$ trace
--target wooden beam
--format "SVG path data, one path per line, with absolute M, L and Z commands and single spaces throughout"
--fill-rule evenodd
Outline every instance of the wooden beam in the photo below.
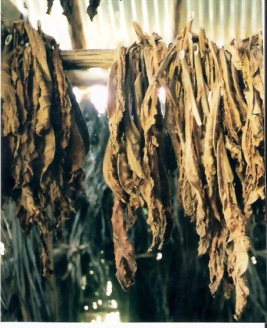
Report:
M 94 72 L 91 70 L 66 70 L 65 72 L 67 76 L 71 82 L 72 86 L 81 87 L 89 87 L 93 85 L 107 85 L 108 77 L 109 73 L 106 69 L 102 69 L 98 72 Z
M 110 68 L 112 64 L 117 57 L 118 53 L 118 50 L 106 49 L 108 50 L 96 49 L 98 50 L 93 49 L 91 50 L 82 49 L 78 50 L 65 50 L 60 52 L 63 66 L 64 70 L 83 69 L 87 69 L 95 67 L 106 69 Z
M 9 0 L 3 0 L 5 1 L 1 1 L 1 16 L 4 22 L 5 27 L 8 26 L 12 26 L 14 21 L 22 19 L 22 14 L 13 3 Z
M 74 0 L 72 6 L 72 13 L 70 17 L 67 16 L 67 19 L 70 26 L 71 31 L 71 35 L 72 45 L 74 49 L 86 49 L 86 39 L 83 26 L 82 21 L 80 10 L 81 2 L 80 0 Z

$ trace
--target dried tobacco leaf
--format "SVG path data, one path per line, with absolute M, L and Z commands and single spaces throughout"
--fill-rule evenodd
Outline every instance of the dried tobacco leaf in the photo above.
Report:
M 145 178 L 143 182 L 141 192 L 148 208 L 148 216 L 147 223 L 151 226 L 152 236 L 152 243 L 149 250 L 150 250 L 160 241 L 160 247 L 162 247 L 163 243 L 166 226 L 166 217 L 160 194 L 156 189 L 160 184 L 158 160 L 158 149 L 159 144 L 158 135 L 161 133 L 155 128 L 156 122 L 156 117 L 158 116 L 157 101 L 157 88 L 153 84 L 148 87 L 141 109 L 141 125 L 144 132 L 143 167 Z
M 264 178 L 265 172 L 263 159 L 259 152 L 261 145 L 263 141 L 263 121 L 262 110 L 259 104 L 256 94 L 255 93 L 253 107 L 250 107 L 243 133 L 242 140 L 242 149 L 247 166 L 244 179 L 244 189 L 245 212 L 248 218 L 252 212 L 251 205 L 256 202 L 259 198 L 264 199 L 265 195 Z
M 87 9 L 87 12 L 89 16 L 91 21 L 93 20 L 93 19 L 97 14 L 97 8 L 99 7 L 100 3 L 101 0 L 90 0 L 89 3 L 89 5 Z
M 125 81 L 125 64 L 126 48 L 122 47 L 119 52 L 119 57 L 118 62 L 113 67 L 112 73 L 109 82 L 110 97 L 108 101 L 108 105 L 107 110 L 108 110 L 109 126 L 111 138 L 112 152 L 114 154 L 118 154 L 120 147 L 120 141 L 121 133 L 119 127 L 121 121 L 123 117 L 123 113 L 125 109 L 125 98 L 123 89 Z M 117 91 L 113 92 L 112 93 L 112 89 Z
M 43 153 L 41 157 L 42 165 L 40 179 L 41 186 L 42 186 L 43 176 L 47 170 L 49 166 L 52 162 L 54 158 L 55 154 L 55 137 L 53 128 L 50 127 L 48 131 L 45 133 L 44 138 L 44 149 Z
M 72 17 L 74 2 L 69 0 L 60 0 L 61 5 L 63 9 L 63 13 L 69 20 Z
M 2 108 L 2 132 L 6 153 L 3 158 L 13 161 L 9 168 L 5 164 L 3 174 L 7 175 L 6 179 L 10 184 L 7 189 L 3 188 L 3 196 L 10 196 L 16 201 L 20 223 L 25 232 L 29 233 L 33 225 L 38 225 L 42 247 L 43 275 L 47 276 L 51 273 L 49 248 L 51 248 L 51 235 L 53 231 L 60 237 L 63 222 L 73 211 L 71 203 L 82 189 L 83 171 L 81 167 L 84 158 L 89 149 L 89 136 L 87 128 L 77 103 L 73 98 L 71 88 L 64 74 L 59 54 L 58 46 L 53 38 L 43 35 L 24 22 L 19 21 L 14 23 L 13 34 L 14 42 L 4 49 L 2 60 L 2 92 L 1 96 Z
M 219 83 L 215 87 L 213 91 L 213 96 L 209 107 L 210 111 L 208 115 L 206 126 L 204 146 L 203 161 L 208 189 L 208 196 L 214 217 L 219 221 L 221 220 L 220 215 L 217 204 L 218 202 L 218 190 L 217 181 L 216 174 L 217 176 L 216 163 L 216 155 L 217 151 L 216 147 L 217 141 L 214 137 L 214 133 L 218 130 L 218 114 L 220 103 L 220 97 L 221 99 L 220 91 L 220 87 Z
M 54 0 L 47 0 L 47 12 L 45 13 L 50 14 L 51 12 L 51 11 L 53 4 Z
M 71 105 L 68 93 L 68 85 L 66 81 L 64 72 L 62 67 L 59 50 L 59 46 L 54 44 L 53 54 L 52 61 L 53 59 L 54 72 L 54 76 L 55 74 L 54 80 L 58 89 L 58 93 L 59 99 L 58 99 L 60 114 L 61 112 L 61 125 L 60 123 L 61 131 L 61 145 L 64 150 L 69 142 L 71 126 Z
M 220 134 L 217 146 L 217 153 L 218 159 L 217 163 L 218 179 L 219 193 L 222 205 L 222 209 L 227 228 L 229 229 L 229 235 L 227 241 L 228 244 L 226 252 L 228 253 L 227 270 L 230 277 L 232 277 L 235 286 L 236 294 L 236 298 L 235 317 L 238 319 L 246 304 L 246 299 L 249 293 L 248 287 L 246 285 L 243 275 L 247 269 L 248 263 L 248 255 L 249 241 L 245 234 L 245 221 L 244 216 L 237 203 L 236 195 L 233 184 L 234 178 L 225 149 L 222 133 Z
M 134 282 L 134 278 L 137 268 L 136 262 L 134 258 L 134 251 L 132 245 L 129 243 L 127 235 L 127 226 L 125 218 L 123 211 L 121 202 L 115 197 L 114 200 L 113 210 L 111 222 L 112 222 L 113 235 L 114 251 L 115 255 L 116 271 L 116 276 L 121 285 L 123 289 L 127 290 Z
M 222 70 L 222 75 L 224 83 L 224 88 L 225 92 L 223 96 L 225 104 L 225 110 L 227 109 L 228 110 L 229 120 L 229 126 L 228 126 L 230 134 L 236 142 L 237 141 L 238 141 L 237 133 L 239 132 L 242 126 L 242 125 L 239 112 L 234 99 L 232 91 L 232 87 L 230 78 L 228 65 L 227 63 L 225 51 L 221 48 L 219 54 L 220 58 L 220 62 Z M 233 128 L 233 133 L 232 131 Z
M 198 252 L 199 252 L 199 255 L 205 254 L 209 246 L 210 241 L 209 224 L 206 211 L 204 205 L 204 190 L 202 182 L 200 176 L 198 160 L 197 155 L 195 149 L 195 141 L 193 135 L 194 124 L 192 112 L 189 110 L 190 102 L 187 97 L 185 100 L 185 153 L 182 155 L 185 156 L 185 172 L 187 179 L 192 187 L 192 191 L 195 195 L 197 205 L 195 214 L 196 220 L 196 228 L 197 232 L 200 237 Z
M 193 89 L 192 82 L 190 76 L 189 71 L 185 58 L 185 54 L 184 50 L 181 50 L 180 55 L 181 62 L 182 68 L 183 86 L 185 91 L 188 95 L 187 101 L 191 104 L 191 109 L 197 124 L 200 126 L 202 123 L 202 122 L 198 108 L 196 102 Z
M 203 110 L 204 113 L 207 117 L 209 114 L 209 108 L 207 96 L 208 90 L 208 88 L 204 80 L 204 78 L 202 68 L 200 55 L 199 51 L 198 46 L 197 44 L 193 44 L 194 48 L 195 48 L 194 53 L 194 60 L 196 72 L 197 90 L 198 93 L 197 98 L 197 103 L 201 103 Z
M 3 57 L 1 63 L 2 64 L 1 71 L 1 101 L 2 115 L 1 113 L 2 119 L 2 128 L 3 136 L 7 136 L 10 133 L 16 135 L 19 127 L 18 113 L 16 97 L 16 93 L 11 80 L 11 71 L 10 64 L 14 53 L 9 53 Z
M 221 49 L 213 42 L 208 40 L 203 29 L 197 35 L 191 32 L 192 16 L 182 33 L 168 49 L 157 34 L 150 36 L 144 33 L 137 23 L 133 25 L 140 43 L 121 51 L 119 59 L 114 64 L 111 71 L 109 87 L 111 94 L 109 100 L 110 140 L 106 151 L 103 168 L 105 178 L 116 196 L 122 202 L 127 203 L 128 218 L 132 219 L 134 210 L 140 206 L 146 208 L 148 215 L 147 223 L 151 226 L 152 242 L 150 249 L 156 245 L 162 246 L 171 215 L 169 188 L 165 149 L 166 137 L 170 138 L 178 169 L 178 188 L 179 198 L 185 214 L 195 222 L 199 238 L 199 254 L 209 253 L 210 289 L 212 294 L 216 293 L 223 280 L 227 299 L 235 289 L 235 318 L 239 319 L 245 307 L 249 292 L 244 275 L 247 269 L 249 241 L 245 234 L 247 221 L 252 212 L 252 204 L 257 204 L 258 199 L 264 199 L 264 170 L 262 154 L 263 138 L 263 85 L 262 44 L 259 36 L 254 36 L 239 43 L 235 42 Z M 158 89 L 161 85 L 166 91 L 166 101 L 162 113 L 158 98 Z
M 120 184 L 118 176 L 116 170 L 116 166 L 113 165 L 114 160 L 113 159 L 111 142 L 109 139 L 107 146 L 104 157 L 103 162 L 103 175 L 105 180 L 107 184 L 116 196 L 120 201 L 125 202 L 125 195 L 123 189 Z
M 67 0 L 60 0 L 60 3 L 63 9 L 63 14 L 66 15 L 68 19 L 71 18 L 73 10 L 73 1 Z M 53 6 L 54 0 L 47 0 L 47 9 L 46 14 L 50 14 Z
M 211 244 L 211 246 L 209 252 L 209 258 L 210 256 L 209 262 L 210 282 L 209 287 L 212 294 L 213 295 L 215 294 L 219 287 L 223 278 L 225 272 L 225 268 L 226 250 L 227 246 L 226 236 L 228 235 L 227 228 L 221 228 L 221 231 L 216 233 L 213 238 Z
M 38 101 L 39 108 L 37 114 L 36 133 L 39 135 L 44 130 L 48 129 L 50 122 L 49 122 L 51 102 L 52 86 L 52 81 L 47 62 L 46 51 L 45 46 L 41 37 L 38 32 L 31 28 L 29 25 L 25 24 L 25 29 L 27 33 L 31 47 L 32 51 L 33 59 L 33 68 L 35 72 L 36 82 L 35 86 L 38 86 L 40 94 Z

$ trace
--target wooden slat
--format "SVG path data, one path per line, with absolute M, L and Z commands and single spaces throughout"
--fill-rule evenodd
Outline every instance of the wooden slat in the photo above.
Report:
M 61 55 L 63 66 L 65 70 L 80 69 L 87 69 L 97 67 L 106 69 L 110 68 L 115 59 L 117 58 L 118 50 L 111 50 L 107 49 L 107 50 L 98 49 L 86 50 L 82 49 L 80 50 L 67 50 L 61 51 Z

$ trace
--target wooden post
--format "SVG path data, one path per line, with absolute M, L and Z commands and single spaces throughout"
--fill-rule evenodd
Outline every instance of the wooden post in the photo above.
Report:
M 97 67 L 106 69 L 110 68 L 115 59 L 117 58 L 118 50 L 109 49 L 107 50 L 98 49 L 86 50 L 83 49 L 79 50 L 73 50 L 67 51 L 65 50 L 60 52 L 64 70 L 83 69 L 87 69 Z

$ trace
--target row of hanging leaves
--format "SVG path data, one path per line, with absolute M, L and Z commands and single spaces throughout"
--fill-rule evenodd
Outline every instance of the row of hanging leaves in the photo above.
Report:
M 195 224 L 199 240 L 198 254 L 209 254 L 210 291 L 214 295 L 222 283 L 227 299 L 235 289 L 235 319 L 239 319 L 247 302 L 249 292 L 244 275 L 248 265 L 249 240 L 246 235 L 246 225 L 253 211 L 264 197 L 263 126 L 263 53 L 262 35 L 258 34 L 239 42 L 234 40 L 227 46 L 220 48 L 207 38 L 203 29 L 197 34 L 191 32 L 192 20 L 190 19 L 181 34 L 177 36 L 175 42 L 167 47 L 157 34 L 148 37 L 136 23 L 132 24 L 140 41 L 128 48 L 120 47 L 118 60 L 112 66 L 109 82 L 108 112 L 110 136 L 103 164 L 103 172 L 106 182 L 112 190 L 115 198 L 112 219 L 117 278 L 125 290 L 132 285 L 137 267 L 134 257 L 134 250 L 127 238 L 127 229 L 136 220 L 135 211 L 140 207 L 147 211 L 147 221 L 152 233 L 152 243 L 150 249 L 162 247 L 172 216 L 167 168 L 170 149 L 166 149 L 166 138 L 170 138 L 178 169 L 178 187 L 179 201 L 186 216 L 190 217 Z M 166 104 L 160 104 L 158 93 L 160 86 L 166 90 Z
M 73 11 L 73 6 L 76 4 L 72 1 L 68 0 L 60 0 L 60 4 L 61 4 L 63 10 L 63 14 L 70 20 L 72 19 Z M 101 0 L 89 0 L 89 4 L 87 8 L 87 12 L 90 19 L 92 22 L 93 18 L 97 15 L 97 8 L 99 7 L 100 3 Z M 47 14 L 50 14 L 53 6 L 54 0 L 47 0 Z
M 55 40 L 21 21 L 14 23 L 12 31 L 6 36 L 2 51 L 2 91 L 1 95 L 2 115 L 2 148 L 3 152 L 2 165 L 2 197 L 11 196 L 17 203 L 17 215 L 24 231 L 27 235 L 33 226 L 38 226 L 42 245 L 43 276 L 47 276 L 52 272 L 49 256 L 49 239 L 52 231 L 56 232 L 57 238 L 61 235 L 63 222 L 73 214 L 72 202 L 82 190 L 82 181 L 85 176 L 81 166 L 85 156 L 89 149 L 89 134 L 81 112 L 72 91 L 71 86 L 64 73 L 60 57 L 59 47 Z

